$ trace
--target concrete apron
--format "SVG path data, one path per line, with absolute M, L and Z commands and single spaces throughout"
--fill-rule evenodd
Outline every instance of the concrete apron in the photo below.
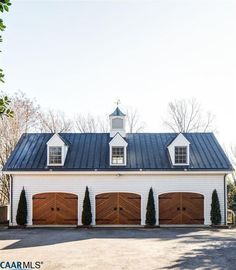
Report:
M 168 224 L 166 225 L 147 226 L 143 225 L 93 225 L 89 226 L 77 225 L 28 225 L 27 228 L 89 228 L 87 227 L 92 228 L 144 228 L 148 229 L 157 228 L 211 228 L 211 226 L 209 225 L 187 225 L 180 224 L 182 225 L 175 225 L 171 224 L 171 225 Z

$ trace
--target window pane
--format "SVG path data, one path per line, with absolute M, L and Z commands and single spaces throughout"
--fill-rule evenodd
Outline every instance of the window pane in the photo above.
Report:
M 62 148 L 60 147 L 49 147 L 49 164 L 61 164 L 62 162 Z
M 112 147 L 112 164 L 124 164 L 124 148 L 122 147 Z
M 186 164 L 187 162 L 187 147 L 175 147 L 175 163 L 178 164 Z

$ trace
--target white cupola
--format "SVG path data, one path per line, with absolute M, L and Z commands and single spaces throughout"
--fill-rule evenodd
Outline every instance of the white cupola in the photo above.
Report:
M 109 115 L 110 123 L 110 137 L 113 138 L 118 132 L 124 139 L 126 136 L 125 126 L 126 124 L 126 115 L 117 107 L 113 113 Z

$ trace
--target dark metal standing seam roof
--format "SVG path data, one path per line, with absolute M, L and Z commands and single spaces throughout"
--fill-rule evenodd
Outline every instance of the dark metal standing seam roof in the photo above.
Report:
M 190 143 L 190 166 L 173 166 L 170 160 L 167 147 L 172 140 L 179 134 L 175 133 L 141 133 L 127 134 L 126 139 L 128 143 L 127 152 L 127 165 L 117 167 L 109 165 L 109 144 L 110 138 L 109 133 L 61 133 L 60 135 L 63 140 L 66 141 L 69 147 L 64 166 L 57 167 L 47 166 L 47 141 L 55 134 L 47 133 L 30 133 L 23 134 L 16 147 L 9 158 L 3 169 L 5 171 L 47 171 L 52 169 L 56 171 L 92 171 L 96 170 L 105 171 L 130 171 L 141 170 L 160 171 L 176 171 L 186 169 L 192 171 L 210 170 L 212 171 L 223 170 L 227 171 L 232 169 L 230 162 L 215 137 L 213 133 L 186 133 L 184 135 Z

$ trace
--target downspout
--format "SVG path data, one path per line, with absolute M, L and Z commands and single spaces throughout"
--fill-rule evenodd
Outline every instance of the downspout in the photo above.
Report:
M 224 177 L 224 208 L 225 206 L 224 213 L 224 225 L 227 225 L 227 184 L 226 180 L 227 174 L 225 174 Z
M 13 225 L 13 177 L 14 176 L 10 175 L 10 220 L 9 225 L 11 224 L 12 227 Z

